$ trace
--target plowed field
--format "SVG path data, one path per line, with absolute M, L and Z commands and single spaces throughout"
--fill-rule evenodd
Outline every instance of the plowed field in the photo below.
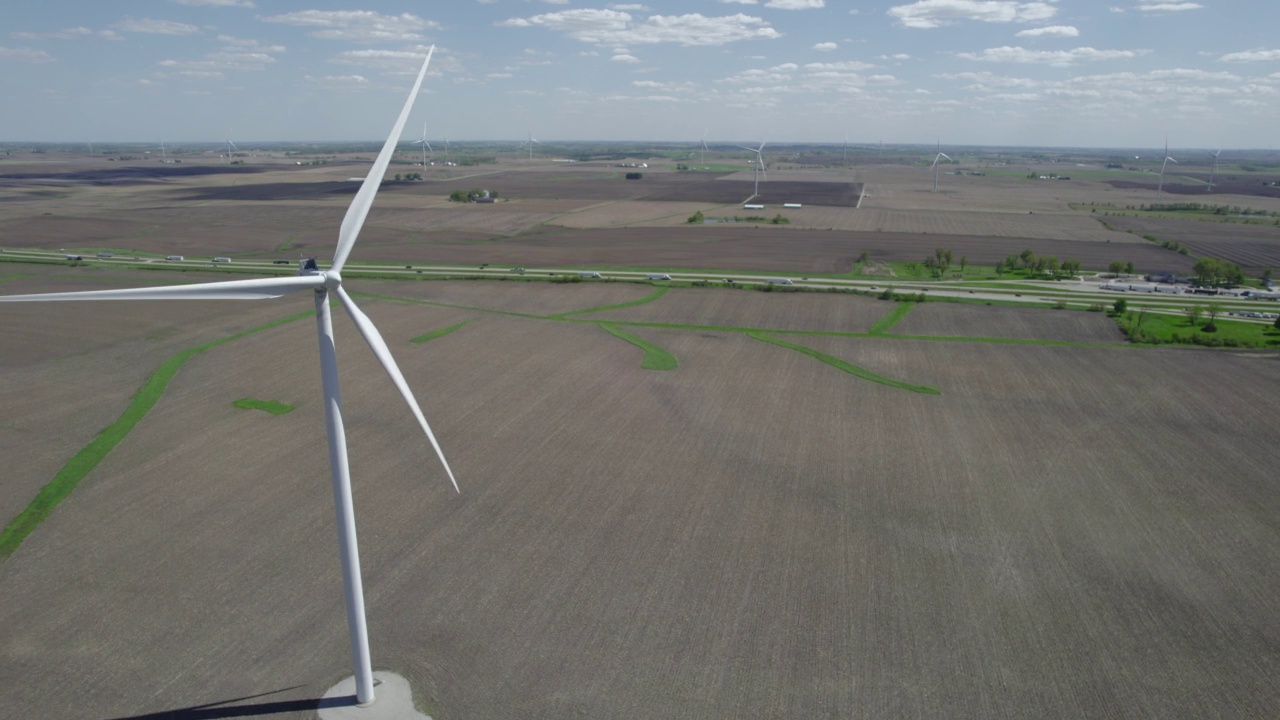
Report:
M 1113 321 L 1102 313 L 1060 310 L 1048 312 L 1042 309 L 1007 307 L 989 307 L 948 303 L 925 303 L 915 305 L 907 316 L 890 329 L 893 334 L 914 335 L 1005 338 L 1088 342 L 1123 342 L 1125 338 Z
M 1185 246 L 1193 256 L 1209 256 L 1229 261 L 1241 266 L 1247 274 L 1254 275 L 1265 269 L 1280 269 L 1280 227 L 1265 225 L 1148 218 L 1140 218 L 1116 216 L 1108 218 L 1108 222 L 1118 229 L 1131 230 L 1138 235 L 1153 235 L 1159 242 L 1172 241 Z

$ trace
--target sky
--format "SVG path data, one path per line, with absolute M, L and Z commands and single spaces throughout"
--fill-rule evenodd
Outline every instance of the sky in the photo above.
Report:
M 0 142 L 210 142 L 379 140 L 388 132 L 428 47 L 437 49 L 404 137 L 455 140 L 617 140 L 755 143 L 805 142 L 1143 148 L 1199 148 L 1272 149 L 1280 123 L 1280 4 L 1279 0 L 649 0 L 645 3 L 592 0 L 296 0 L 3 0 L 0 4 Z

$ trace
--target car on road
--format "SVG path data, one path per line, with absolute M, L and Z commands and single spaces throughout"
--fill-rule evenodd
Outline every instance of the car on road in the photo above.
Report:
M 79 255 L 66 255 L 65 258 L 70 261 L 82 261 L 84 256 Z

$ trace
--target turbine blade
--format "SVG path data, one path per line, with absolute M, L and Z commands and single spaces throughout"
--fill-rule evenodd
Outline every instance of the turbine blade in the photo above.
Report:
M 378 190 L 381 182 L 417 96 L 434 51 L 434 44 L 429 51 L 399 116 L 375 162 L 350 205 L 341 225 L 338 243 L 331 269 L 338 271 L 343 267 L 357 238 Z
M 435 151 L 434 150 L 428 142 L 424 140 L 423 142 L 425 145 L 426 149 L 433 153 Z
M 460 493 L 456 480 L 440 446 L 436 439 L 384 340 L 374 324 L 358 307 L 342 287 L 338 285 L 336 293 L 360 332 L 407 403 L 432 445 L 456 491 Z
M 322 287 L 325 279 L 318 275 L 307 275 L 170 286 L 20 295 L 0 296 L 0 302 L 76 301 L 83 300 L 241 300 L 270 299 L 301 290 Z
M 943 157 L 952 162 L 952 158 L 951 158 L 944 153 L 939 153 L 940 157 Z

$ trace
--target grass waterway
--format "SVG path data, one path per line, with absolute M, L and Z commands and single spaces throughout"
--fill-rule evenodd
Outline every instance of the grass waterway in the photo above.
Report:
M 615 336 L 641 348 L 645 354 L 641 365 L 642 369 L 653 370 L 674 370 L 678 365 L 677 359 L 671 353 L 656 345 L 624 331 L 610 324 L 600 322 L 598 326 Z
M 129 404 L 119 418 L 105 428 L 63 466 L 51 481 L 42 488 L 24 510 L 15 517 L 0 533 L 0 561 L 10 556 L 53 510 L 74 491 L 78 485 L 143 418 L 154 407 L 177 372 L 191 358 L 207 350 L 243 337 L 312 316 L 314 312 L 308 311 L 181 351 L 163 362 L 131 399 Z

